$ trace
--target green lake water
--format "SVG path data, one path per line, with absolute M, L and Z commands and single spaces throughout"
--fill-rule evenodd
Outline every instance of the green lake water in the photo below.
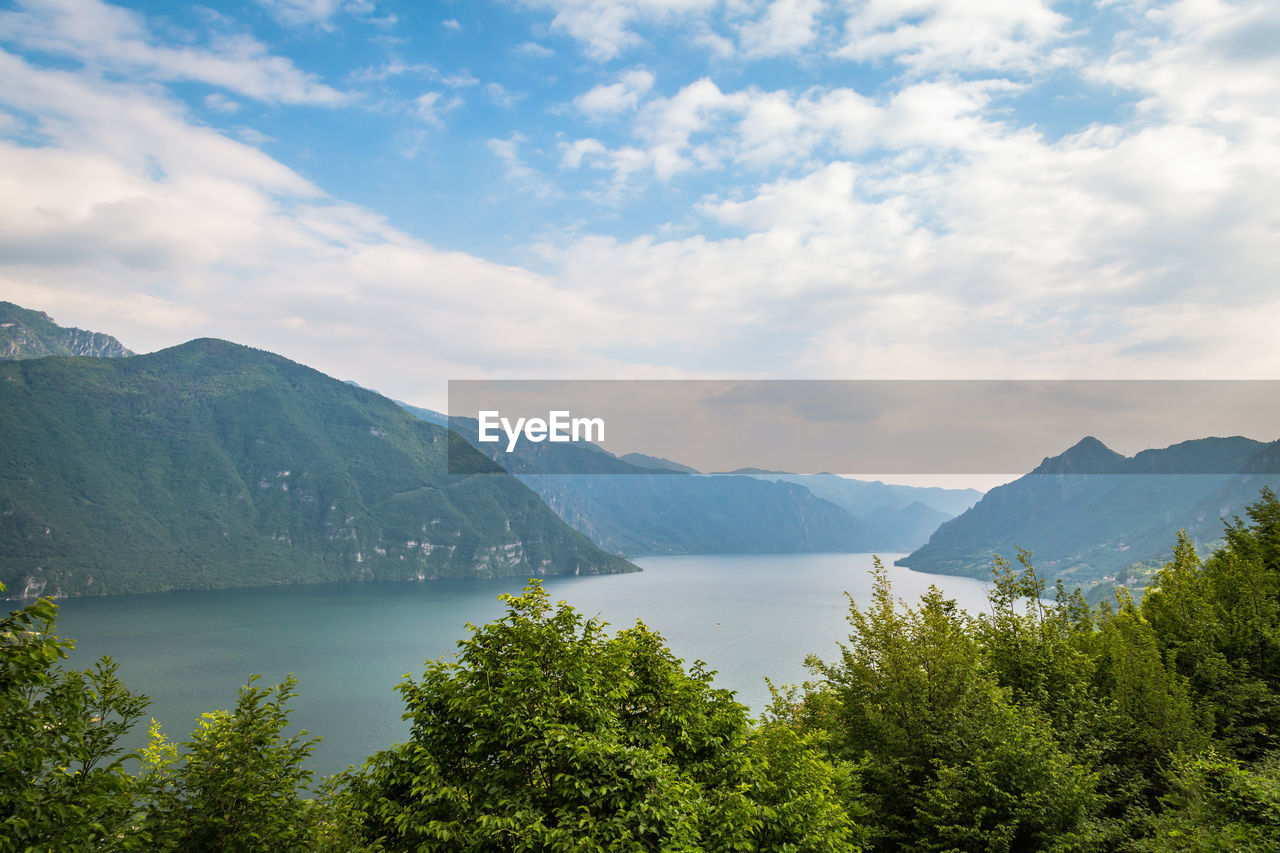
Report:
M 185 740 L 201 712 L 234 706 L 238 686 L 254 672 L 271 684 L 293 671 L 300 680 L 292 721 L 323 740 L 311 758 L 317 777 L 336 772 L 405 737 L 407 729 L 396 684 L 404 673 L 420 674 L 425 660 L 453 653 L 467 623 L 482 625 L 505 612 L 496 596 L 521 590 L 523 578 L 497 581 L 335 584 L 74 599 L 60 602 L 59 634 L 78 642 L 70 663 L 83 668 L 105 653 L 118 660 L 126 685 L 153 698 L 149 713 L 161 721 L 168 736 Z M 635 560 L 645 571 L 626 575 L 548 578 L 544 583 L 554 599 L 565 599 L 587 616 L 600 616 L 617 628 L 642 620 L 663 635 L 678 657 L 703 660 L 718 673 L 715 685 L 736 691 L 739 700 L 757 712 L 769 702 L 765 675 L 781 684 L 805 679 L 804 658 L 812 653 L 831 660 L 848 632 L 846 590 L 857 602 L 869 601 L 871 554 L 808 554 L 652 557 Z M 897 555 L 884 554 L 898 596 L 912 602 L 933 583 L 971 612 L 984 607 L 987 584 L 973 579 L 922 574 L 890 565 Z M 129 746 L 140 745 L 145 734 L 144 720 Z

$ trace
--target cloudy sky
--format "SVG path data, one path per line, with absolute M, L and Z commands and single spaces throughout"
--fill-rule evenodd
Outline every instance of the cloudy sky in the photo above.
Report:
M 270 0 L 199 3 L 17 0 L 0 6 L 0 298 L 49 312 L 61 323 L 110 332 L 141 352 L 209 334 L 272 350 L 409 401 L 442 408 L 445 379 L 493 377 L 1032 378 L 1280 378 L 1280 50 L 1280 3 L 1044 2 L 1040 0 Z

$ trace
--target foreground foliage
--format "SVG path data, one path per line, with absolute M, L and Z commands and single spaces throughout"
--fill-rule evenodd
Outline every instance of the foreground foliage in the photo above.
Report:
M 116 742 L 141 715 L 148 698 L 130 692 L 117 680 L 115 663 L 104 657 L 92 671 L 65 670 L 58 665 L 73 645 L 51 634 L 56 612 L 53 602 L 43 599 L 0 620 L 0 851 L 39 849 L 89 849 L 106 846 L 130 822 L 132 810 L 132 777 L 124 770 L 122 751 Z
M 55 607 L 45 599 L 0 620 L 0 850 L 847 851 L 1268 851 L 1280 848 L 1280 502 L 1266 489 L 1245 520 L 1228 525 L 1225 546 L 1202 562 L 1184 536 L 1139 607 L 1125 594 L 1097 609 L 1060 587 L 1050 595 L 1024 552 L 1015 566 L 998 559 L 986 613 L 967 615 L 934 589 L 912 607 L 894 599 L 888 571 L 878 566 L 872 601 L 850 605 L 850 636 L 833 660 L 809 659 L 813 682 L 779 689 L 763 720 L 755 723 L 699 662 L 686 668 L 643 623 L 615 633 L 550 599 L 537 581 L 507 600 L 507 616 L 472 632 L 452 659 L 429 662 L 421 679 L 401 683 L 410 738 L 314 789 L 304 764 L 315 741 L 287 729 L 294 679 L 269 687 L 246 684 L 235 709 L 206 715 L 188 742 L 172 743 L 153 725 L 151 742 L 139 755 L 121 753 L 119 738 L 142 716 L 147 699 L 124 688 L 108 658 L 85 672 L 61 667 L 70 643 L 53 635 Z
M 767 850 L 830 851 L 851 849 L 851 826 L 834 793 L 832 773 L 794 733 L 777 727 L 751 729 L 745 708 L 729 692 L 710 687 L 712 675 L 697 663 L 686 673 L 658 636 L 641 624 L 610 636 L 601 621 L 585 620 L 564 602 L 553 606 L 542 586 L 534 581 L 520 597 L 506 596 L 508 616 L 471 633 L 456 660 L 430 663 L 421 681 L 401 684 L 412 728 L 409 742 L 375 756 L 353 784 L 353 795 L 369 804 L 368 833 L 395 850 L 488 851 L 519 850 Z
M 1201 565 L 1185 535 L 1139 607 L 1122 591 L 1115 602 L 1096 609 L 1059 587 L 1051 602 L 1024 551 L 1016 568 L 998 559 L 987 613 L 969 617 L 933 590 L 914 608 L 894 600 L 887 572 L 878 566 L 873 601 L 864 609 L 851 602 L 851 635 L 836 661 L 809 660 L 816 681 L 777 697 L 771 718 L 824 741 L 829 762 L 851 767 L 861 784 L 860 806 L 874 851 L 1146 850 L 1280 850 L 1280 756 L 1275 739 L 1280 721 L 1280 501 L 1266 489 L 1248 512 L 1250 524 L 1237 520 L 1227 528 L 1226 545 Z

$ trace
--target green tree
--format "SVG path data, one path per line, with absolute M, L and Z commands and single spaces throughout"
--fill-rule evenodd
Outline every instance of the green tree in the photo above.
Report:
M 74 644 L 53 634 L 57 607 L 48 599 L 41 599 L 0 619 L 0 851 L 35 850 L 120 849 L 141 841 L 132 822 L 132 779 L 123 765 L 133 754 L 124 752 L 117 742 L 148 705 L 147 697 L 129 692 L 118 680 L 116 665 L 108 658 L 100 659 L 90 671 L 68 670 L 59 665 Z
M 1135 850 L 1157 853 L 1180 851 L 1199 853 L 1270 853 L 1280 848 L 1280 768 L 1274 758 L 1254 770 L 1212 750 L 1198 755 L 1180 758 L 1170 767 L 1168 791 L 1162 799 L 1163 810 L 1152 822 L 1150 834 L 1135 844 Z
M 1211 727 L 1203 711 L 1196 708 L 1186 679 L 1167 664 L 1158 644 L 1156 632 L 1125 590 L 1120 589 L 1117 610 L 1103 609 L 1099 617 L 1099 629 L 1092 639 L 1096 670 L 1094 682 L 1106 712 L 1091 732 L 1102 774 L 1102 788 L 1109 800 L 1108 813 L 1126 825 L 1141 821 L 1165 788 L 1164 771 L 1178 758 L 1207 748 Z M 1135 824 L 1124 831 L 1137 831 Z
M 1226 544 L 1201 565 L 1188 538 L 1181 536 L 1173 560 L 1157 575 L 1143 602 L 1142 612 L 1152 626 L 1161 649 L 1179 673 L 1187 678 L 1193 693 L 1213 716 L 1215 735 L 1232 755 L 1247 761 L 1257 760 L 1280 746 L 1280 499 L 1269 489 L 1263 489 L 1259 501 L 1247 508 L 1251 526 L 1238 519 L 1226 526 Z
M 641 623 L 609 637 L 604 622 L 584 619 L 563 601 L 553 606 L 541 584 L 532 580 L 521 596 L 502 596 L 509 609 L 504 618 L 471 632 L 454 661 L 430 661 L 421 680 L 401 683 L 411 729 L 410 741 L 375 756 L 352 781 L 351 799 L 366 815 L 367 834 L 394 850 L 488 851 L 717 850 L 835 851 L 853 849 L 851 825 L 834 794 L 834 773 L 794 732 L 751 728 L 745 710 L 728 691 L 711 688 L 712 673 L 696 662 L 687 673 L 661 640 Z
M 1047 719 L 1033 709 L 1015 704 L 987 666 L 972 620 L 933 588 L 914 609 L 895 601 L 887 572 L 877 560 L 872 601 L 864 610 L 850 599 L 851 634 L 836 663 L 810 658 L 809 666 L 822 680 L 813 686 L 792 717 L 801 730 L 825 730 L 835 757 L 854 763 L 873 819 L 877 850 L 965 850 L 998 851 L 1068 848 L 1080 841 L 1095 805 L 1092 774 L 1071 760 L 1054 739 Z
M 989 670 L 1015 703 L 1036 709 L 1049 720 L 1057 738 L 1073 754 L 1088 762 L 1095 754 L 1093 739 L 1100 719 L 1107 713 L 1094 688 L 1096 661 L 1091 648 L 1096 626 L 1093 612 L 1078 592 L 1068 593 L 1059 581 L 1052 604 L 1046 600 L 1046 586 L 1030 562 L 1030 554 L 1020 549 L 1017 558 L 1021 569 L 1016 569 L 997 555 L 993 567 L 993 584 L 988 593 L 988 612 L 981 614 L 975 623 L 976 637 Z
M 296 679 L 291 675 L 278 686 L 256 687 L 257 675 L 241 688 L 235 711 L 221 710 L 203 714 L 190 740 L 179 746 L 167 740 L 153 720 L 150 742 L 143 752 L 144 766 L 140 782 L 153 850 L 190 852 L 308 851 L 315 848 L 321 835 L 320 804 L 305 800 L 302 793 L 313 774 L 303 766 L 318 739 L 307 740 L 305 730 L 285 738 L 289 712 L 287 704 L 295 693 Z

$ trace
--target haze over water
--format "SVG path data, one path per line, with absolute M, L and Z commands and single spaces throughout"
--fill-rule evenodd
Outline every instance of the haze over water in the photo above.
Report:
M 407 736 L 401 699 L 394 687 L 404 673 L 420 676 L 424 660 L 454 653 L 468 621 L 479 626 L 503 615 L 500 592 L 520 592 L 523 578 L 484 581 L 336 584 L 72 599 L 60 603 L 58 634 L 78 642 L 70 664 L 83 668 L 105 653 L 119 661 L 122 679 L 132 689 L 152 696 L 149 714 L 160 720 L 171 739 L 188 738 L 200 713 L 234 706 L 238 688 L 252 672 L 262 674 L 261 684 L 276 683 L 291 671 L 300 679 L 292 721 L 322 739 L 311 762 L 319 776 L 332 774 Z M 599 615 L 614 628 L 630 627 L 638 618 L 663 635 L 674 653 L 688 662 L 700 658 L 717 672 L 715 685 L 737 691 L 737 698 L 757 713 L 769 702 L 765 676 L 780 684 L 804 680 L 803 659 L 811 652 L 829 660 L 848 633 L 846 590 L 860 603 L 870 600 L 872 556 L 868 554 L 788 554 L 784 555 L 708 555 L 638 558 L 644 572 L 626 575 L 547 578 L 544 584 L 554 599 L 565 599 L 587 617 Z M 884 554 L 897 596 L 913 602 L 933 583 L 971 613 L 983 609 L 987 584 L 973 579 L 923 574 L 891 566 L 897 555 Z M 130 747 L 143 743 L 145 720 L 136 727 Z

